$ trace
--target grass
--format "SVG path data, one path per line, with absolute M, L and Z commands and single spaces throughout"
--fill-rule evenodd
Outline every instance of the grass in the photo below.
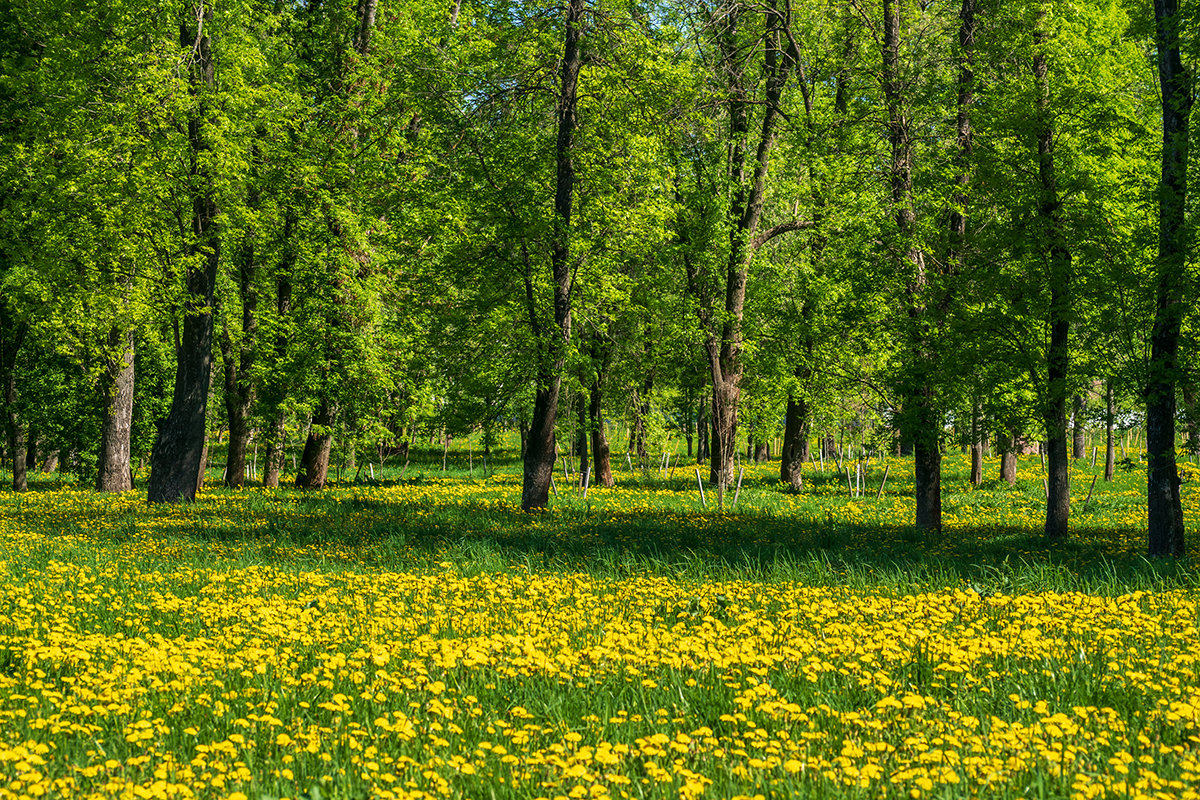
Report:
M 1093 470 L 1077 465 L 1071 541 L 1050 545 L 1040 536 L 1042 483 L 1037 460 L 1021 463 L 1017 488 L 993 481 L 972 489 L 960 458 L 946 459 L 944 533 L 912 529 L 911 466 L 894 460 L 883 496 L 875 500 L 882 470 L 872 466 L 863 498 L 849 498 L 843 478 L 814 469 L 800 494 L 784 491 L 772 465 L 748 465 L 736 509 L 701 507 L 692 465 L 668 475 L 618 470 L 616 488 L 569 489 L 562 477 L 547 513 L 519 512 L 519 471 L 511 456 L 485 478 L 480 469 L 440 471 L 441 451 L 428 462 L 375 471 L 377 481 L 343 482 L 321 492 L 206 489 L 192 506 L 148 507 L 141 492 L 105 497 L 54 479 L 0 499 L 0 797 L 227 797 L 234 798 L 503 797 L 1195 797 L 1200 774 L 1200 616 L 1192 561 L 1147 561 L 1144 553 L 1145 470 L 1133 462 L 1083 504 Z M 1200 510 L 1199 476 L 1188 466 L 1183 492 L 1191 539 Z

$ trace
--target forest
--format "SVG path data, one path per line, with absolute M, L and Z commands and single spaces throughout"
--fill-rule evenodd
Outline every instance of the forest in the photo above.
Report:
M 1131 441 L 1146 447 L 1149 554 L 1184 553 L 1178 460 L 1200 451 L 1194 164 L 1187 159 L 1200 53 L 1200 14 L 1195 3 L 1039 0 L 354 0 L 188 0 L 0 0 L 0 357 L 7 469 L 18 492 L 36 471 L 66 471 L 103 493 L 142 489 L 152 504 L 193 501 L 218 450 L 225 485 L 325 487 L 332 469 L 356 476 L 419 445 L 448 449 L 452 440 L 476 436 L 481 460 L 509 434 L 520 435 L 522 509 L 544 509 L 563 458 L 591 484 L 612 486 L 614 468 L 673 457 L 705 465 L 707 485 L 723 502 L 745 460 L 778 460 L 780 486 L 800 493 L 806 462 L 893 453 L 911 455 L 916 528 L 941 530 L 943 454 L 964 447 L 979 485 L 986 451 L 1001 455 L 1000 477 L 1014 482 L 1017 454 L 1042 454 L 1046 537 L 1069 535 L 1071 462 L 1101 453 L 1110 480 L 1119 447 Z

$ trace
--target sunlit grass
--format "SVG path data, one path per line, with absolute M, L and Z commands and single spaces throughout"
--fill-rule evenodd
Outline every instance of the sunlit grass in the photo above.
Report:
M 248 488 L 234 493 L 209 487 L 194 506 L 148 507 L 141 492 L 109 497 L 48 481 L 25 496 L 0 495 L 0 797 L 546 797 L 1195 797 L 1200 774 L 1200 629 L 1192 563 L 1144 559 L 1145 469 L 1132 462 L 1084 504 L 1094 470 L 1080 461 L 1073 481 L 1073 539 L 1055 547 L 1042 540 L 1040 462 L 1023 461 L 1016 490 L 995 480 L 970 488 L 962 459 L 947 458 L 943 533 L 913 530 L 910 466 L 895 460 L 880 498 L 881 465 L 871 465 L 862 497 L 851 497 L 843 476 L 811 469 L 801 494 L 788 493 L 776 479 L 778 464 L 747 465 L 736 507 L 701 506 L 693 464 L 667 474 L 618 468 L 616 488 L 581 490 L 560 476 L 547 513 L 519 512 L 519 474 L 510 464 L 495 475 L 414 464 L 314 494 Z M 1197 471 L 1185 468 L 1184 501 L 1189 522 L 1200 517 Z

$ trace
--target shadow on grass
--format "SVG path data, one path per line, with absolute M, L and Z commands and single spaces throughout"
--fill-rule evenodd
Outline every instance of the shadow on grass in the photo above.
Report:
M 785 579 L 832 584 L 891 584 L 904 587 L 967 584 L 979 591 L 1009 593 L 1041 590 L 1122 592 L 1140 588 L 1196 585 L 1195 574 L 1187 560 L 1148 561 L 1129 530 L 1100 527 L 1077 527 L 1069 540 L 1053 543 L 1025 528 L 981 527 L 935 533 L 914 528 L 848 523 L 834 519 L 800 518 L 751 513 L 702 517 L 670 511 L 616 512 L 563 509 L 535 514 L 483 505 L 392 503 L 375 499 L 334 499 L 316 495 L 284 495 L 259 498 L 243 520 L 198 513 L 189 520 L 161 519 L 155 525 L 159 535 L 250 548 L 269 561 L 320 559 L 388 569 L 403 569 L 452 562 L 465 571 L 503 571 L 515 565 L 537 570 L 565 570 L 622 574 L 644 571 L 705 579 Z

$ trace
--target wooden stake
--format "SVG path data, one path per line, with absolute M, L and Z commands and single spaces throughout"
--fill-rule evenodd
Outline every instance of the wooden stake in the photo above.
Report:
M 886 464 L 881 485 L 877 493 L 876 499 L 877 501 L 881 498 L 886 482 L 890 468 L 890 464 Z
M 732 508 L 736 509 L 737 504 L 740 493 L 740 488 L 742 484 L 742 480 L 744 471 L 744 467 L 739 467 L 739 473 L 733 501 Z
M 704 489 L 700 474 L 699 468 L 696 468 L 695 472 L 701 501 L 702 501 L 702 507 L 706 509 L 706 501 Z
M 1085 509 L 1091 501 L 1098 476 L 1094 475 L 1089 490 L 1087 497 L 1084 504 Z

